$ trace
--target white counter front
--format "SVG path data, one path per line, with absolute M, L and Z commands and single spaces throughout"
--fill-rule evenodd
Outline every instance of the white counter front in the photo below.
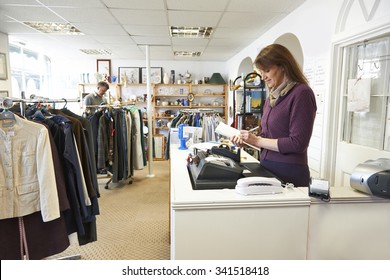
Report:
M 171 244 L 171 259 L 306 259 L 308 220 L 310 199 L 307 195 L 298 189 L 285 189 L 283 193 L 272 195 L 261 195 L 243 196 L 238 194 L 232 189 L 210 190 L 193 190 L 185 162 L 190 151 L 183 151 L 176 148 L 171 148 Z
M 333 187 L 330 191 L 331 200 L 328 202 L 323 202 L 317 199 L 312 199 L 310 208 L 307 259 L 313 259 L 385 259 L 390 260 L 390 199 L 385 199 L 365 194 L 357 191 L 349 187 Z
M 308 188 L 285 189 L 282 194 L 242 196 L 231 189 L 213 190 L 193 190 L 185 162 L 190 151 L 183 151 L 172 145 L 170 152 L 171 162 L 170 180 L 171 184 L 171 259 L 218 259 L 222 260 L 233 259 L 347 259 L 390 259 L 390 200 L 364 194 L 347 187 L 332 187 L 330 191 L 331 201 L 325 202 L 308 196 Z

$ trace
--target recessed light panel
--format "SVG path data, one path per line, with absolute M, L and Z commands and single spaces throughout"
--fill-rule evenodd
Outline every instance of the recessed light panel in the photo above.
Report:
M 80 49 L 80 51 L 86 54 L 93 55 L 112 55 L 112 54 L 111 50 L 99 49 Z
M 201 56 L 202 52 L 197 52 L 181 51 L 174 51 L 174 56 L 187 57 L 194 57 Z
M 45 33 L 71 35 L 84 35 L 82 32 L 72 25 L 68 23 L 43 22 L 22 22 L 26 25 L 38 31 Z
M 185 27 L 171 26 L 170 29 L 170 33 L 171 37 L 186 38 L 209 38 L 213 32 L 213 28 L 211 27 Z

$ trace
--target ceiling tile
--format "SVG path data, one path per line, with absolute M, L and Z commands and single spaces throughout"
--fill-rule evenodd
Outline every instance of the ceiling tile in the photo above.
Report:
M 227 11 L 242 12 L 251 12 L 255 11 L 261 13 L 284 12 L 289 12 L 297 7 L 302 4 L 306 0 L 298 0 L 294 1 L 288 0 L 279 0 L 275 1 L 263 0 L 245 0 L 244 6 L 242 0 L 231 0 L 227 8 Z
M 6 22 L 2 21 L 0 25 L 0 31 L 6 34 L 35 34 L 39 33 L 40 35 L 40 32 L 21 23 L 17 22 Z
M 109 9 L 116 18 L 120 24 L 129 25 L 168 25 L 166 17 L 166 13 L 163 11 L 138 10 L 121 9 Z
M 168 11 L 168 17 L 169 25 L 174 26 L 200 27 L 216 27 L 222 15 L 222 12 L 204 12 L 182 11 Z
M 172 41 L 173 45 L 187 46 L 187 45 L 192 46 L 201 46 L 205 47 L 209 42 L 209 39 L 195 38 L 188 39 L 184 38 L 172 38 Z
M 231 12 L 226 12 L 223 16 L 219 24 L 219 27 L 247 28 L 249 27 L 252 29 L 257 28 L 257 27 L 267 23 L 267 21 L 273 18 L 277 14 L 271 13 L 264 14 L 253 13 Z
M 113 51 L 114 52 L 125 51 L 130 52 L 135 51 L 140 49 L 140 47 L 133 43 L 131 44 L 120 44 L 119 42 L 115 41 L 114 41 L 110 43 L 102 43 L 103 46 Z
M 206 0 L 187 1 L 177 0 L 167 0 L 167 4 L 168 10 L 177 10 L 198 11 L 224 11 L 226 6 L 229 2 L 229 0 L 212 0 L 214 1 Z
M 42 7 L 34 6 L 2 6 L 0 7 L 4 14 L 13 18 L 19 21 L 34 21 L 57 22 L 66 22 L 61 18 L 57 16 L 57 15 L 46 8 Z
M 36 5 L 40 5 L 35 1 L 37 0 L 0 0 L 0 6 L 4 4 L 7 5 Z
M 107 44 L 103 44 L 104 48 L 104 49 L 108 49 L 112 51 L 113 56 L 117 56 L 116 57 L 120 56 L 128 58 L 137 59 L 141 56 L 144 57 L 144 55 L 139 47 L 135 45 L 127 45 Z
M 254 39 L 258 38 L 257 34 L 251 29 L 246 27 L 237 28 L 233 27 L 220 27 L 212 33 L 212 38 L 228 38 L 237 39 L 235 40 L 242 38 L 250 38 Z
M 180 51 L 197 52 L 203 52 L 205 51 L 205 47 L 199 46 L 194 46 L 186 45 L 188 46 L 178 45 L 172 45 L 173 52 L 174 51 Z
M 164 1 L 162 0 L 146 0 L 148 1 L 142 0 L 103 0 L 104 4 L 109 8 L 133 9 L 143 9 L 148 10 L 146 9 L 159 10 L 164 10 L 165 8 Z
M 170 39 L 167 37 L 156 37 L 150 36 L 152 37 L 142 36 L 131 36 L 134 41 L 139 45 L 170 45 L 171 43 Z
M 65 0 L 67 1 L 61 0 L 39 0 L 40 2 L 46 6 L 53 7 L 90 7 L 101 8 L 105 7 L 100 0 L 81 0 L 83 1 L 77 0 Z
M 123 35 L 121 36 L 127 35 L 127 32 L 117 25 L 110 25 L 102 23 L 98 24 L 84 23 L 75 23 L 74 26 L 79 29 L 79 30 L 85 34 L 90 35 Z
M 146 36 L 159 36 L 157 37 L 166 36 L 170 36 L 169 32 L 169 28 L 167 25 L 163 26 L 154 26 L 150 25 L 146 26 L 142 25 L 123 25 L 124 29 L 131 35 Z
M 81 36 L 76 36 L 56 35 L 51 35 L 52 38 L 55 38 L 67 45 L 72 46 L 73 44 L 78 46 L 78 48 L 91 48 L 95 49 L 98 48 L 102 48 L 97 46 L 99 44 L 93 36 L 87 36 L 89 35 Z
M 242 48 L 250 44 L 253 40 L 251 39 L 242 39 L 238 40 L 231 38 L 216 38 L 211 40 L 210 39 L 209 47 L 219 47 L 221 50 L 222 46 L 224 48 L 234 48 L 232 49 L 238 48 Z
M 60 8 L 54 7 L 51 9 L 60 16 L 64 18 L 68 21 L 72 23 L 81 22 L 96 23 L 115 24 L 117 23 L 115 19 L 109 12 L 107 9 L 99 8 Z
M 132 45 L 136 46 L 136 45 L 129 35 L 125 35 L 127 36 L 104 36 L 98 35 L 93 37 L 100 43 L 112 43 L 124 45 Z

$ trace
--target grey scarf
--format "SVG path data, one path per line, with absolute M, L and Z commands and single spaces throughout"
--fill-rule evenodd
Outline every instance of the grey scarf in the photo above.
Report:
M 292 82 L 286 79 L 274 90 L 271 90 L 270 95 L 270 103 L 271 107 L 274 107 L 279 97 L 282 96 L 286 95 L 290 90 L 296 83 L 297 82 Z

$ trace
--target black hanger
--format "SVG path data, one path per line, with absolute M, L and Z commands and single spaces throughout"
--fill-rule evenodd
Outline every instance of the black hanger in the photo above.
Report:
M 63 98 L 62 98 L 65 102 L 65 106 L 64 104 L 63 109 L 65 109 L 67 105 L 67 99 Z

